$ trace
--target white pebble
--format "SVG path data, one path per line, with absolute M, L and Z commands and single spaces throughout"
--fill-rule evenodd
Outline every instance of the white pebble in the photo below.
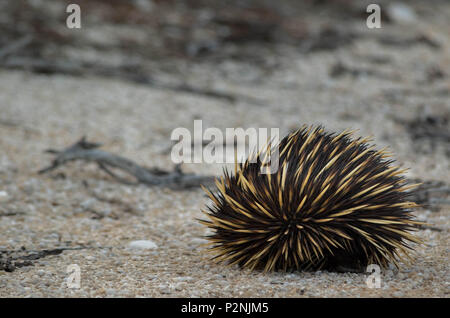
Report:
M 391 3 L 388 7 L 388 13 L 391 18 L 396 22 L 402 24 L 413 23 L 417 21 L 417 16 L 414 10 L 409 6 L 403 3 Z
M 5 191 L 0 191 L 0 202 L 5 202 L 9 200 L 9 194 Z
M 159 247 L 153 241 L 147 240 L 136 240 L 138 241 L 133 241 L 129 243 L 129 247 L 135 249 L 155 249 Z

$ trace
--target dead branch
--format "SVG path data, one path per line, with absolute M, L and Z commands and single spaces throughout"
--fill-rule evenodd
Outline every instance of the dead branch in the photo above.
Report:
M 15 211 L 17 212 L 12 211 L 6 212 L 0 211 L 0 217 L 7 216 L 26 215 L 24 214 L 26 213 L 19 211 Z
M 25 69 L 31 72 L 39 74 L 64 74 L 74 76 L 78 76 L 89 75 L 123 79 L 137 84 L 146 85 L 154 88 L 190 94 L 203 97 L 217 99 L 232 103 L 240 101 L 259 106 L 266 106 L 265 101 L 259 98 L 243 94 L 232 93 L 221 90 L 202 88 L 195 87 L 185 83 L 172 84 L 164 83 L 140 70 L 141 66 L 133 66 L 125 65 L 115 68 L 103 65 L 86 63 L 70 60 L 54 60 L 31 57 L 11 57 L 0 63 L 0 66 L 8 69 Z M 0 48 L 0 59 L 2 57 Z
M 72 145 L 61 151 L 52 149 L 46 150 L 47 153 L 55 154 L 56 156 L 52 161 L 51 165 L 38 171 L 39 174 L 47 173 L 71 161 L 80 160 L 97 163 L 101 169 L 120 182 L 128 184 L 144 184 L 150 186 L 165 186 L 180 189 L 198 187 L 202 184 L 210 184 L 215 178 L 211 176 L 201 176 L 193 174 L 186 174 L 182 172 L 179 166 L 176 166 L 173 172 L 156 169 L 145 168 L 126 158 L 98 149 L 102 144 L 88 142 L 83 136 L 79 141 Z M 123 171 L 133 176 L 137 180 L 134 183 L 127 181 L 113 173 L 110 168 L 115 168 Z
M 378 38 L 379 43 L 389 46 L 408 47 L 408 48 L 414 45 L 424 44 L 433 49 L 441 49 L 441 44 L 435 40 L 421 33 L 420 35 L 412 37 L 406 38 L 402 38 L 390 36 L 383 35 Z
M 27 266 L 33 266 L 36 261 L 45 257 L 55 255 L 59 255 L 67 250 L 76 250 L 93 249 L 94 247 L 81 245 L 76 247 L 65 246 L 48 249 L 38 250 L 27 250 L 24 246 L 18 250 L 8 250 L 0 249 L 0 271 L 12 272 L 19 268 Z
M 442 181 L 434 181 L 432 180 L 426 181 L 419 179 L 411 179 L 410 182 L 413 183 L 422 183 L 419 187 L 411 193 L 410 200 L 432 211 L 439 211 L 441 205 L 450 205 L 450 186 Z
M 419 224 L 418 229 L 425 230 L 429 229 L 431 231 L 439 232 L 443 232 L 443 229 L 438 227 L 426 225 L 420 225 Z

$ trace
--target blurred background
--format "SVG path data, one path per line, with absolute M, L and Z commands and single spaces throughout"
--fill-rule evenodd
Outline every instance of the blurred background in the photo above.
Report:
M 449 73 L 450 69 L 449 38 L 450 3 L 444 0 L 395 2 L 379 1 L 381 9 L 381 29 L 371 29 L 366 26 L 368 1 L 335 0 L 269 1 L 233 0 L 229 1 L 123 0 L 80 0 L 76 2 L 81 7 L 81 29 L 71 29 L 66 26 L 68 1 L 52 0 L 1 1 L 0 8 L 0 93 L 3 127 L 26 121 L 35 130 L 48 135 L 50 126 L 55 132 L 54 138 L 74 139 L 80 135 L 97 136 L 146 161 L 160 161 L 170 150 L 170 132 L 178 126 L 192 129 L 193 119 L 203 119 L 205 127 L 279 127 L 282 135 L 304 124 L 323 124 L 331 129 L 360 128 L 362 134 L 374 134 L 378 141 L 417 155 L 423 152 L 429 155 L 437 151 L 449 158 Z M 437 173 L 441 168 L 429 167 Z M 414 160 L 407 154 L 403 159 Z M 426 160 L 418 165 L 429 164 Z

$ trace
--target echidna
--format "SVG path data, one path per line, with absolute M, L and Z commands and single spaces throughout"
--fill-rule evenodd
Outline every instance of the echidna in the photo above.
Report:
M 224 176 L 216 180 L 217 192 L 205 189 L 213 204 L 205 212 L 209 219 L 199 221 L 214 231 L 208 237 L 216 260 L 238 265 L 244 268 L 261 269 L 265 271 L 284 270 L 364 270 L 368 264 L 377 264 L 385 268 L 391 263 L 398 267 L 398 260 L 405 260 L 412 248 L 408 243 L 421 243 L 420 239 L 410 233 L 421 223 L 414 220 L 411 210 L 416 204 L 408 200 L 409 190 L 417 185 L 408 185 L 402 175 L 405 171 L 396 166 L 385 150 L 374 150 L 374 146 L 368 145 L 370 138 L 352 138 L 353 132 L 345 131 L 339 134 L 325 132 L 323 128 L 310 126 L 302 128 L 284 137 L 278 145 L 279 157 L 279 169 L 274 174 L 261 174 L 260 169 L 266 159 L 248 160 L 236 166 L 234 176 L 225 169 Z

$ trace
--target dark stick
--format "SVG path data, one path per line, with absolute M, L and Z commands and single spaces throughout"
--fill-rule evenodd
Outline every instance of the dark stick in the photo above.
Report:
M 84 136 L 79 141 L 72 145 L 61 151 L 50 149 L 45 151 L 56 155 L 50 166 L 44 168 L 38 171 L 40 175 L 51 171 L 71 161 L 79 160 L 83 160 L 87 162 L 96 162 L 101 169 L 120 182 L 128 184 L 136 184 L 140 183 L 152 186 L 166 186 L 181 189 L 185 188 L 198 187 L 202 184 L 206 185 L 210 183 L 214 180 L 214 176 L 200 176 L 193 174 L 186 174 L 182 172 L 178 166 L 172 171 L 161 171 L 154 169 L 149 169 L 141 166 L 126 158 L 98 149 L 102 144 L 87 142 Z M 116 168 L 122 170 L 135 177 L 137 181 L 136 183 L 129 182 L 113 173 L 110 168 Z
M 50 60 L 24 57 L 11 57 L 0 63 L 0 66 L 10 69 L 24 69 L 29 70 L 35 73 L 48 74 L 66 74 L 74 76 L 93 75 L 108 77 L 113 77 L 127 80 L 138 84 L 147 85 L 155 88 L 185 93 L 217 99 L 223 100 L 232 103 L 242 101 L 259 106 L 265 106 L 265 101 L 259 98 L 250 96 L 243 94 L 237 94 L 219 90 L 199 88 L 194 87 L 187 84 L 169 84 L 161 82 L 144 73 L 140 73 L 127 71 L 124 67 L 116 69 L 112 69 L 107 66 L 97 65 L 92 65 L 75 61 Z M 0 51 L 0 60 L 1 58 L 1 49 Z

